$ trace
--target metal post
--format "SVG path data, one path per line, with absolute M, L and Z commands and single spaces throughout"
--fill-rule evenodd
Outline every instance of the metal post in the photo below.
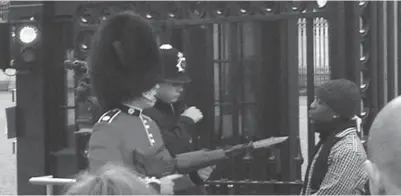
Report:
M 314 74 L 314 65 L 315 67 L 314 60 L 314 40 L 315 40 L 313 32 L 314 28 L 314 19 L 309 17 L 306 21 L 306 33 L 307 45 L 306 49 L 307 57 L 307 101 L 308 107 L 307 105 L 308 110 L 310 109 L 310 105 L 314 100 L 315 93 Z M 309 114 L 308 117 L 308 154 L 308 158 L 306 161 L 308 162 L 313 159 L 313 155 L 315 148 L 315 133 L 309 119 Z
M 393 1 L 393 31 L 394 41 L 393 39 L 394 47 L 394 52 L 393 50 L 394 56 L 393 60 L 394 64 L 394 80 L 395 97 L 398 96 L 399 92 L 399 81 L 400 81 L 398 77 L 399 77 L 399 61 L 398 63 L 399 55 L 398 51 L 399 47 L 399 41 L 398 37 L 399 33 L 399 27 L 398 29 L 399 23 L 399 18 L 398 20 L 399 15 L 398 12 L 399 6 L 398 1 Z
M 63 186 L 71 184 L 76 182 L 76 180 L 75 179 L 59 178 L 54 178 L 52 177 L 54 176 L 51 175 L 47 176 L 33 177 L 29 179 L 29 183 L 33 184 L 34 185 L 41 185 L 46 187 L 46 195 L 53 195 L 54 193 L 54 186 L 59 185 L 59 186 Z
M 287 32 L 285 44 L 286 52 L 287 55 L 283 55 L 283 58 L 286 58 L 286 69 L 287 73 L 285 81 L 286 85 L 286 90 L 285 94 L 287 95 L 285 104 L 287 105 L 287 116 L 284 117 L 286 122 L 284 127 L 288 129 L 289 143 L 289 150 L 288 161 L 289 167 L 287 168 L 289 172 L 287 177 L 283 178 L 293 181 L 301 178 L 300 173 L 300 167 L 295 160 L 298 155 L 300 146 L 299 145 L 299 83 L 298 76 L 299 78 L 298 67 L 298 43 L 297 39 L 298 31 L 298 19 L 290 19 L 285 24 Z
M 378 66 L 378 73 L 377 71 L 378 77 L 378 97 L 379 105 L 378 103 L 379 109 L 383 107 L 387 101 L 387 65 L 387 31 L 387 27 L 386 2 L 383 2 L 379 1 L 378 3 L 377 1 L 378 16 L 377 14 L 378 20 Z
M 396 47 L 396 42 L 394 42 L 394 39 L 396 35 L 394 35 L 394 26 L 395 28 L 394 21 L 394 9 L 393 11 L 394 6 L 394 2 L 390 1 L 386 2 L 387 6 L 386 11 L 387 9 L 387 22 L 388 28 L 389 28 L 387 32 L 388 42 L 388 50 L 387 59 L 388 65 L 387 69 L 388 75 L 388 79 L 387 83 L 388 89 L 387 102 L 391 100 L 396 96 L 395 87 L 395 74 L 396 74 L 395 70 L 394 47 Z
M 330 74 L 330 78 L 333 79 L 343 78 L 345 70 L 345 57 L 346 55 L 344 50 L 346 42 L 344 40 L 346 36 L 345 31 L 346 27 L 345 26 L 344 6 L 344 2 L 338 1 L 333 1 L 328 3 L 328 8 L 332 12 L 337 14 L 332 15 L 328 18 L 329 28 L 328 26 L 329 46 L 329 54 Z
M 12 102 L 15 102 L 16 90 L 17 89 L 12 89 L 11 92 L 12 98 Z
M 50 12 L 53 9 L 52 2 L 46 2 L 35 4 L 25 2 L 18 5 L 11 5 L 10 15 L 15 22 L 19 20 L 15 15 L 21 14 L 22 11 L 28 7 L 41 18 L 33 23 L 39 28 L 39 40 L 36 51 L 37 62 L 33 63 L 36 65 L 31 72 L 27 72 L 23 74 L 17 74 L 16 79 L 16 89 L 18 89 L 18 94 L 16 97 L 16 105 L 18 109 L 16 112 L 16 131 L 18 134 L 17 145 L 18 149 L 17 154 L 17 195 L 40 195 L 45 193 L 44 187 L 36 187 L 28 184 L 28 180 L 32 176 L 48 174 L 45 167 L 47 165 L 46 161 L 48 156 L 45 143 L 49 139 L 45 139 L 46 125 L 46 113 L 45 109 L 47 104 L 44 100 L 47 94 L 50 97 L 51 93 L 45 91 L 44 87 L 45 79 L 44 69 L 47 62 L 42 56 L 44 45 L 52 44 L 49 37 L 45 37 L 52 28 L 50 24 L 53 17 Z M 25 64 L 19 52 L 15 56 L 15 66 L 18 67 Z M 48 52 L 45 56 L 52 56 Z
M 53 185 L 49 184 L 47 185 L 46 186 L 46 195 L 53 195 Z
M 395 43 L 397 43 L 397 47 L 395 47 L 395 57 L 394 57 L 396 60 L 396 74 L 397 82 L 396 86 L 397 90 L 397 96 L 400 95 L 401 91 L 401 83 L 400 85 L 401 80 L 397 78 L 401 75 L 401 68 L 398 67 L 401 65 L 401 59 L 399 56 L 400 49 L 399 46 L 401 46 L 401 39 L 400 35 L 401 23 L 398 18 L 399 17 L 401 16 L 401 2 L 397 1 L 395 1 L 394 6 L 395 16 L 394 20 L 395 28 L 394 27 L 395 34 Z
M 392 1 L 388 1 L 387 4 L 387 21 L 388 29 L 387 33 L 388 37 L 388 50 L 387 58 L 388 64 L 388 97 L 387 101 L 389 101 L 396 97 L 398 94 L 398 68 L 397 70 L 398 65 L 397 56 L 398 58 L 397 51 L 398 45 L 397 34 L 398 30 L 397 17 L 397 2 Z
M 368 34 L 366 38 L 369 45 L 367 49 L 367 55 L 369 56 L 369 60 L 365 65 L 368 70 L 364 77 L 370 79 L 370 86 L 367 90 L 367 96 L 365 106 L 369 108 L 369 113 L 367 119 L 364 120 L 364 130 L 365 134 L 368 134 L 369 129 L 372 122 L 376 114 L 379 110 L 381 108 L 380 103 L 380 99 L 381 95 L 379 92 L 380 88 L 379 75 L 380 77 L 379 70 L 381 66 L 379 62 L 379 50 L 380 52 L 379 44 L 379 40 L 378 32 L 380 31 L 378 15 L 378 7 L 379 1 L 369 1 L 369 6 L 367 10 L 369 15 L 369 26 L 370 26 Z
M 350 80 L 354 82 L 360 87 L 360 74 L 361 70 L 360 51 L 360 19 L 361 13 L 359 5 L 359 2 L 348 1 L 350 2 L 344 2 L 345 14 L 344 12 L 345 26 L 345 46 L 344 50 L 346 54 L 345 59 L 345 65 L 344 74 L 345 78 Z
M 259 42 L 257 47 L 260 48 L 258 56 L 262 59 L 261 73 L 263 77 L 261 77 L 260 86 L 256 89 L 260 92 L 260 96 L 258 100 L 258 107 L 260 111 L 260 116 L 257 120 L 260 122 L 261 130 L 270 130 L 268 131 L 262 131 L 263 137 L 279 135 L 281 131 L 280 124 L 281 108 L 280 104 L 281 96 L 279 96 L 282 83 L 280 81 L 280 61 L 281 51 L 280 53 L 281 42 L 280 38 L 281 34 L 280 27 L 281 21 L 269 21 L 267 22 L 260 23 L 260 31 Z M 260 171 L 263 172 L 262 179 L 275 179 L 277 175 L 281 172 L 281 166 L 279 162 L 280 158 L 278 154 L 279 151 L 275 149 L 269 149 L 269 150 L 266 156 L 266 166 L 261 168 Z M 267 194 L 274 194 L 275 189 L 274 185 L 265 184 L 264 193 Z

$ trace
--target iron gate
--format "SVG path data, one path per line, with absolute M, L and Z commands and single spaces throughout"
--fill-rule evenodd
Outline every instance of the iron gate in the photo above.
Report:
M 84 61 L 88 50 L 91 36 L 102 19 L 112 13 L 128 9 L 133 10 L 151 21 L 155 26 L 161 43 L 169 43 L 184 52 L 188 60 L 188 71 L 194 81 L 187 87 L 187 101 L 197 106 L 204 112 L 205 119 L 197 126 L 199 135 L 192 140 L 198 148 L 207 147 L 211 148 L 274 136 L 290 135 L 289 142 L 273 149 L 251 153 L 243 158 L 228 161 L 217 168 L 207 186 L 212 194 L 298 194 L 301 183 L 301 165 L 303 161 L 301 153 L 299 138 L 298 107 L 298 20 L 302 19 L 311 25 L 314 18 L 330 17 L 329 5 L 319 5 L 315 2 L 130 2 L 126 3 L 98 3 L 80 4 L 74 18 L 74 35 L 76 59 Z M 81 117 L 90 116 L 77 110 L 76 118 L 82 120 L 74 125 L 84 125 Z M 76 106 L 82 104 L 76 101 Z
M 91 97 L 86 88 L 84 63 L 92 36 L 98 25 L 103 19 L 112 13 L 123 10 L 133 10 L 151 21 L 159 35 L 160 43 L 168 42 L 182 51 L 186 55 L 188 62 L 188 71 L 193 81 L 188 87 L 186 99 L 189 104 L 198 106 L 204 113 L 205 118 L 197 127 L 199 134 L 192 140 L 198 148 L 206 147 L 210 148 L 274 136 L 289 135 L 289 140 L 276 148 L 249 153 L 244 158 L 231 160 L 216 169 L 207 185 L 211 194 L 299 194 L 301 182 L 301 166 L 303 162 L 301 151 L 299 127 L 299 20 L 305 27 L 304 32 L 306 45 L 302 62 L 306 63 L 308 96 L 310 102 L 313 97 L 314 56 L 319 54 L 314 51 L 313 21 L 328 21 L 329 64 L 337 66 L 338 62 L 353 62 L 340 55 L 346 47 L 344 25 L 349 24 L 353 33 L 356 29 L 355 24 L 345 23 L 344 13 L 352 13 L 348 8 L 357 8 L 354 4 L 341 2 L 328 2 L 324 5 L 313 2 L 279 2 L 270 2 L 99 2 L 46 2 L 38 6 L 40 11 L 26 8 L 28 20 L 36 13 L 43 11 L 42 16 L 32 20 L 39 22 L 43 33 L 42 54 L 43 67 L 33 77 L 29 75 L 19 76 L 17 87 L 28 96 L 18 96 L 20 107 L 29 109 L 27 97 L 32 94 L 29 83 L 39 90 L 37 100 L 44 96 L 46 101 L 36 106 L 44 115 L 37 117 L 34 113 L 26 112 L 28 118 L 41 118 L 36 129 L 42 129 L 46 132 L 30 136 L 41 138 L 42 157 L 45 167 L 42 171 L 22 173 L 19 183 L 24 184 L 23 180 L 42 172 L 57 177 L 64 177 L 75 174 L 81 166 L 73 167 L 73 157 L 83 156 L 82 148 L 74 149 L 82 143 L 74 141 L 74 133 L 91 126 L 96 116 Z M 74 50 L 74 59 L 78 62 L 65 69 L 64 63 L 66 50 Z M 19 140 L 21 152 L 27 160 L 32 141 Z M 340 68 L 331 66 L 332 77 L 343 77 L 346 69 L 341 63 Z M 309 142 L 308 149 L 312 149 L 315 142 Z M 351 48 L 350 52 L 359 52 L 359 48 Z M 78 86 L 84 87 L 78 91 L 71 90 Z M 313 135 L 309 134 L 309 141 L 314 141 Z M 58 124 L 65 124 L 66 128 L 61 128 Z M 59 44 L 60 48 L 55 48 L 53 44 Z M 33 194 L 21 190 L 22 194 Z

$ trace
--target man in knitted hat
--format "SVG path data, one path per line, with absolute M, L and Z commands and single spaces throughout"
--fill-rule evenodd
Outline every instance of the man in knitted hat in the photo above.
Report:
M 315 195 L 358 195 L 363 194 L 368 177 L 363 165 L 367 158 L 364 148 L 358 134 L 360 122 L 356 116 L 358 113 L 361 98 L 358 86 L 354 83 L 348 80 L 342 79 L 332 80 L 318 87 L 316 91 L 316 97 L 310 108 L 309 115 L 313 125 L 314 130 L 320 135 L 320 140 L 317 145 L 313 160 L 310 161 L 308 167 L 305 177 L 304 184 L 301 194 L 306 195 L 314 194 Z
M 371 126 L 369 133 L 369 137 L 367 147 L 369 158 L 365 165 L 369 175 L 370 192 L 374 195 L 401 195 L 401 128 L 401 97 L 397 97 L 389 103 L 379 112 Z
M 155 96 L 161 69 L 161 58 L 160 53 L 153 30 L 150 24 L 139 16 L 131 12 L 121 12 L 113 15 L 103 22 L 95 36 L 88 60 L 91 82 L 96 97 L 104 114 L 100 118 L 93 128 L 88 147 L 89 170 L 94 173 L 108 163 L 120 164 L 131 168 L 138 172 L 145 181 L 155 178 L 160 178 L 160 187 L 156 186 L 162 194 L 171 194 L 176 187 L 174 181 L 181 178 L 187 179 L 183 176 L 178 174 L 157 176 L 146 176 L 149 172 L 142 161 L 135 157 L 154 156 L 154 160 L 173 160 L 170 153 L 165 149 L 161 132 L 157 124 L 149 117 L 143 114 L 143 110 L 154 106 L 156 100 Z M 175 163 L 166 161 L 162 163 L 167 167 L 173 168 Z M 185 189 L 194 185 L 188 178 L 187 187 L 180 187 Z
M 190 77 L 186 74 L 186 59 L 182 52 L 181 52 L 169 44 L 164 44 L 160 46 L 160 51 L 162 59 L 162 79 L 159 83 L 159 87 L 156 94 L 157 100 L 155 106 L 144 111 L 144 114 L 146 114 L 156 121 L 162 131 L 163 137 L 166 147 L 173 156 L 177 154 L 189 152 L 193 151 L 192 142 L 192 134 L 193 125 L 202 120 L 203 116 L 202 112 L 195 106 L 189 107 L 182 101 L 182 94 L 184 90 L 184 86 L 191 81 Z M 177 192 L 175 194 L 193 195 L 206 193 L 204 189 L 201 185 L 210 175 L 213 170 L 213 167 L 208 167 L 197 172 L 191 172 L 189 176 L 193 182 L 200 186 Z M 185 182 L 176 181 L 176 186 L 183 185 Z

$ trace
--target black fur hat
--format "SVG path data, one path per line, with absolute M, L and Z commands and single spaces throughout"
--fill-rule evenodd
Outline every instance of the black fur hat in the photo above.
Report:
M 91 82 L 94 92 L 98 99 L 103 111 L 113 109 L 123 102 L 131 100 L 142 96 L 142 93 L 151 89 L 158 81 L 160 77 L 161 65 L 161 58 L 155 35 L 150 24 L 142 18 L 132 12 L 128 11 L 110 16 L 107 20 L 105 20 L 94 37 L 92 47 L 88 59 L 88 63 L 91 76 Z

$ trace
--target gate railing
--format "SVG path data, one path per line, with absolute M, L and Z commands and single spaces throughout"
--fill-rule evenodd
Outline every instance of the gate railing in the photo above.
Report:
M 226 194 L 235 194 L 236 190 L 239 187 L 246 188 L 250 186 L 254 187 L 255 191 L 257 191 L 256 189 L 266 188 L 266 186 L 272 186 L 289 185 L 302 186 L 302 181 L 294 181 L 288 182 L 272 180 L 266 181 L 242 180 L 243 181 L 225 180 L 216 180 L 214 181 L 209 181 L 204 185 L 208 189 L 212 189 L 215 194 L 216 190 L 218 192 Z M 46 186 L 46 195 L 54 195 L 54 186 L 65 186 L 76 182 L 76 179 L 62 178 L 55 178 L 51 175 L 47 176 L 33 177 L 29 179 L 29 182 L 34 185 L 39 185 Z
M 29 182 L 34 185 L 39 185 L 46 186 L 46 195 L 53 195 L 54 191 L 54 186 L 63 186 L 71 184 L 76 182 L 76 179 L 60 178 L 54 178 L 52 177 L 54 176 L 51 175 L 47 176 L 33 177 L 29 179 Z
M 0 1 L 0 22 L 4 22 L 8 21 L 9 8 L 10 2 L 9 0 L 4 0 Z
M 208 192 L 215 194 L 234 195 L 239 193 L 244 194 L 248 194 L 250 195 L 264 193 L 269 195 L 272 194 L 281 194 L 294 193 L 301 189 L 303 182 L 299 180 L 293 181 L 264 180 L 263 181 L 259 180 L 228 180 L 224 179 L 222 180 L 210 180 L 204 185 Z M 293 190 L 287 190 L 291 188 Z
M 314 57 L 313 61 L 314 67 L 314 84 L 317 86 L 329 80 L 330 80 L 330 75 L 329 52 L 329 39 L 328 32 L 329 24 L 327 20 L 321 17 L 313 18 L 313 51 Z M 299 80 L 299 88 L 306 88 L 307 84 L 307 39 L 306 26 L 307 20 L 304 18 L 300 18 L 298 21 L 298 46 Z

